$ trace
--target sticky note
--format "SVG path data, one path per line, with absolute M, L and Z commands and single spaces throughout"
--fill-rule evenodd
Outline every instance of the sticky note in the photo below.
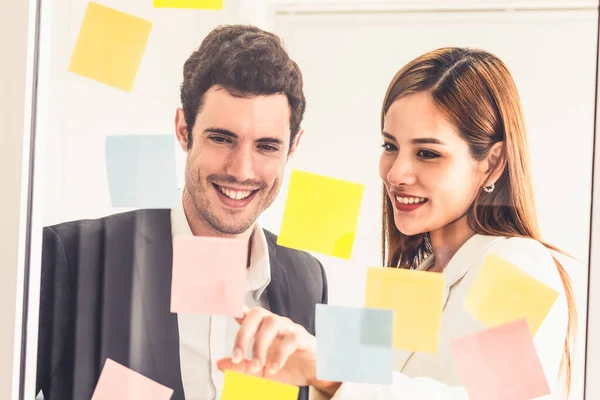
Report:
M 107 358 L 91 400 L 128 400 L 133 399 L 156 400 L 170 400 L 174 391 L 110 359 Z
M 445 280 L 443 274 L 439 273 L 393 268 L 369 268 L 367 272 L 365 307 L 374 308 L 392 309 L 394 313 L 393 348 L 418 352 L 437 353 L 438 351 Z
M 217 10 L 221 10 L 223 7 L 223 0 L 154 0 L 154 7 L 159 8 L 185 8 L 194 9 Z
M 174 137 L 170 135 L 125 135 L 121 136 L 106 136 L 106 163 L 110 196 L 112 207 L 155 208 L 171 208 L 181 204 L 181 196 L 178 190 L 177 183 Z
M 229 370 L 224 373 L 224 382 L 221 400 L 297 400 L 299 391 L 299 387 L 248 375 Z
M 176 236 L 173 241 L 173 267 L 171 297 L 171 312 L 220 315 L 237 317 L 241 316 L 246 292 L 246 274 L 248 243 L 243 239 L 190 236 Z
M 392 384 L 393 358 L 392 339 L 393 317 L 393 310 L 359 308 L 316 304 L 315 329 L 317 344 L 317 378 L 322 380 L 379 384 Z
M 148 38 L 152 27 L 152 23 L 143 19 L 93 2 L 89 2 L 69 65 L 68 71 L 100 82 L 127 92 L 131 91 L 139 67 L 143 56 Z
M 466 389 L 470 400 L 528 400 L 549 394 L 550 390 L 537 353 L 526 320 L 522 319 L 458 338 L 450 341 L 450 349 L 455 359 L 461 381 Z
M 495 326 L 522 318 L 526 318 L 533 335 L 536 333 L 558 296 L 558 292 L 532 277 L 522 270 L 496 254 L 492 253 L 486 257 L 483 265 L 477 274 L 464 300 L 464 306 L 469 313 L 488 327 Z
M 301 171 L 294 170 L 291 175 L 282 224 L 277 243 L 282 246 L 303 250 L 312 251 L 345 259 L 350 259 L 357 227 L 360 208 L 364 190 L 363 185 Z

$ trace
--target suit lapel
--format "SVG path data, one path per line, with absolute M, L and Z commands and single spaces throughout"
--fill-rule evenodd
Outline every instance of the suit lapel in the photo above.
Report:
M 177 315 L 170 312 L 170 301 L 172 270 L 172 243 L 170 210 L 140 210 L 141 216 L 139 220 L 139 246 L 135 254 L 135 272 L 134 297 L 138 297 L 141 308 L 137 311 L 143 314 L 143 321 L 140 325 L 145 327 L 139 330 L 140 341 L 147 340 L 145 354 L 140 354 L 139 361 L 140 366 L 154 365 L 155 379 L 160 383 L 169 387 L 175 391 L 172 400 L 184 400 L 180 366 L 179 345 L 179 336 Z
M 267 295 L 271 312 L 286 317 L 290 317 L 290 306 L 289 285 L 287 273 L 278 261 L 276 257 L 276 246 L 271 236 L 265 233 L 267 239 L 269 251 L 269 260 L 271 272 L 271 281 L 267 287 Z
M 479 259 L 476 256 L 485 251 L 489 245 L 498 240 L 505 239 L 501 237 L 487 236 L 475 234 L 460 248 L 452 258 L 444 270 L 445 284 L 442 305 L 442 311 L 445 309 L 452 287 L 458 283 L 472 267 L 473 260 Z M 394 368 L 401 372 L 413 354 L 413 351 L 401 350 L 394 350 Z

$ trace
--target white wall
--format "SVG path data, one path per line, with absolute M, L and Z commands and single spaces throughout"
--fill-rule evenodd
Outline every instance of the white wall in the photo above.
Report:
M 106 135 L 123 134 L 173 134 L 175 109 L 179 106 L 179 86 L 181 82 L 183 64 L 209 31 L 218 25 L 248 21 L 239 5 L 240 0 L 226 0 L 222 11 L 154 9 L 151 0 L 97 0 L 101 4 L 147 19 L 154 23 L 142 62 L 131 93 L 126 93 L 68 72 L 67 67 L 88 2 L 84 0 L 53 0 L 51 57 L 50 72 L 51 76 L 49 122 L 43 131 L 47 138 L 46 201 L 44 223 L 50 224 L 72 219 L 99 216 L 120 211 L 111 207 L 106 182 L 106 173 L 104 167 L 104 139 Z
M 5 55 L 0 66 L 0 134 L 2 139 L 0 149 L 0 179 L 2 183 L 3 195 L 0 199 L 0 223 L 2 230 L 0 237 L 0 311 L 0 349 L 0 399 L 12 399 L 13 378 L 18 376 L 18 370 L 13 370 L 13 351 L 15 336 L 15 317 L 20 319 L 21 315 L 16 312 L 16 305 L 22 301 L 17 295 L 17 285 L 19 273 L 18 262 L 20 238 L 23 232 L 20 228 L 21 196 L 21 168 L 23 144 L 26 126 L 26 85 L 29 1 L 0 2 L 0 47 Z
M 434 2 L 422 2 L 416 10 L 396 4 L 387 12 L 365 12 L 385 9 L 386 5 L 367 5 L 357 2 L 329 2 L 325 5 L 306 2 L 275 2 L 265 26 L 281 35 L 305 75 L 307 108 L 302 145 L 291 166 L 365 184 L 366 188 L 352 260 L 346 261 L 318 255 L 326 267 L 330 281 L 330 303 L 362 306 L 366 267 L 380 265 L 380 204 L 381 184 L 378 173 L 380 135 L 379 118 L 381 104 L 389 81 L 402 65 L 426 51 L 443 46 L 479 47 L 493 52 L 506 62 L 513 75 L 520 92 L 530 140 L 534 185 L 540 225 L 544 239 L 583 260 L 581 265 L 570 263 L 566 266 L 574 281 L 580 318 L 575 360 L 572 399 L 582 399 L 585 330 L 587 266 L 590 220 L 597 25 L 596 5 L 578 10 L 551 10 L 505 11 L 502 7 L 489 11 L 483 2 L 470 9 L 423 10 Z M 262 219 L 264 225 L 277 232 L 285 202 L 285 195 L 280 197 Z M 546 6 L 558 7 L 559 2 L 546 2 Z

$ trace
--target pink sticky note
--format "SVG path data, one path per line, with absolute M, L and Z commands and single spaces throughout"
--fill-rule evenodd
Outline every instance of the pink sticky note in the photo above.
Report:
M 246 240 L 239 239 L 187 236 L 174 238 L 173 247 L 173 268 L 171 294 L 171 312 L 221 315 L 238 317 L 243 315 L 242 311 L 246 292 L 246 273 L 248 245 Z
M 136 399 L 153 400 L 170 400 L 175 391 L 150 379 L 110 359 L 107 359 L 94 392 L 91 400 L 132 400 Z
M 549 394 L 550 390 L 534 345 L 531 333 L 528 327 L 526 319 L 521 319 L 516 321 L 501 325 L 450 341 L 450 347 L 456 361 L 460 377 L 467 391 L 470 400 L 527 400 Z

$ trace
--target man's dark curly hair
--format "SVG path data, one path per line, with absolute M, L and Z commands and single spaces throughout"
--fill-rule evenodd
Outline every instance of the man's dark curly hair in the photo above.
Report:
M 218 27 L 209 33 L 200 46 L 188 59 L 184 65 L 184 73 L 180 96 L 188 132 L 188 149 L 192 144 L 191 132 L 202 106 L 204 94 L 215 85 L 223 87 L 232 95 L 238 97 L 251 97 L 259 95 L 286 94 L 291 109 L 290 124 L 291 135 L 290 142 L 291 147 L 299 130 L 305 109 L 302 74 L 298 66 L 288 55 L 280 38 L 276 35 L 253 26 L 243 25 L 228 25 Z

